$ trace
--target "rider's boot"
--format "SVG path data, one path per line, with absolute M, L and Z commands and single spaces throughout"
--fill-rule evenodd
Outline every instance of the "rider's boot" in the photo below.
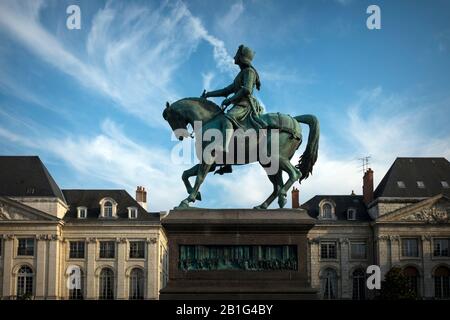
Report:
M 223 134 L 225 138 L 224 141 L 224 149 L 223 147 L 224 153 L 224 160 L 226 159 L 226 155 L 227 155 L 229 151 L 229 147 L 233 134 L 233 124 L 227 119 L 224 125 L 224 127 Z M 215 171 L 214 174 L 217 174 L 222 175 L 226 173 L 232 173 L 232 167 L 230 164 L 226 164 L 221 166 L 221 168 Z

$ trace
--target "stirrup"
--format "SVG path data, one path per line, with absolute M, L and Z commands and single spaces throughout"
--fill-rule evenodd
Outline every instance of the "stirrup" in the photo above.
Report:
M 226 165 L 222 165 L 219 169 L 214 172 L 214 176 L 216 174 L 222 175 L 228 173 L 232 173 L 232 166 L 228 164 Z

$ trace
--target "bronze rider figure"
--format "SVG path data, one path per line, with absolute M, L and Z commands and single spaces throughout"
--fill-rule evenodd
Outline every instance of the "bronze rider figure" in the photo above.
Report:
M 223 129 L 223 134 L 225 138 L 224 151 L 227 153 L 232 136 L 231 132 L 236 128 L 242 128 L 244 131 L 251 128 L 257 131 L 268 126 L 259 116 L 263 111 L 258 101 L 253 95 L 254 86 L 259 91 L 261 86 L 260 78 L 258 73 L 251 63 L 255 54 L 248 46 L 240 45 L 234 57 L 234 63 L 239 66 L 240 71 L 232 83 L 228 86 L 222 89 L 208 92 L 204 91 L 201 98 L 216 97 L 225 97 L 221 105 L 224 111 L 229 105 L 233 104 L 233 106 L 225 115 L 225 119 Z M 221 174 L 232 172 L 231 165 L 227 164 L 215 172 Z M 230 94 L 234 94 L 231 97 L 227 98 Z

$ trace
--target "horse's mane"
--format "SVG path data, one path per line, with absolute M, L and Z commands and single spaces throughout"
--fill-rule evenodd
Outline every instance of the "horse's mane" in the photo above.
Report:
M 195 103 L 199 105 L 200 106 L 201 105 L 210 111 L 215 112 L 221 111 L 221 109 L 217 104 L 212 101 L 203 98 L 193 97 L 187 97 L 189 98 L 184 98 L 177 101 L 173 104 L 178 103 L 176 104 L 190 101 L 189 102 L 190 104 Z

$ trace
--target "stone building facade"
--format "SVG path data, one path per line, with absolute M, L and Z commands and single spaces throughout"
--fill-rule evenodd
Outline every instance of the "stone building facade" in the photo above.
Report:
M 372 265 L 379 265 L 382 278 L 393 267 L 400 267 L 408 277 L 410 287 L 420 299 L 450 299 L 450 163 L 444 158 L 397 158 L 375 190 L 373 186 L 373 170 L 367 169 L 363 179 L 363 195 L 324 196 L 316 196 L 300 206 L 317 220 L 316 226 L 308 233 L 309 243 L 310 278 L 313 287 L 318 288 L 322 299 L 365 299 L 373 297 L 374 293 L 368 290 L 365 284 L 367 266 Z M 299 207 L 298 203 L 293 202 L 293 207 Z M 296 194 L 292 199 L 299 199 Z
M 362 196 L 352 195 L 346 196 L 334 196 L 330 195 L 316 196 L 311 199 L 302 206 L 313 217 L 317 219 L 316 225 L 308 232 L 309 248 L 309 272 L 312 287 L 319 289 L 320 296 L 325 299 L 367 299 L 369 292 L 367 292 L 364 278 L 368 266 L 373 264 L 373 239 L 370 216 L 366 212 Z
M 145 188 L 137 187 L 135 199 L 124 190 L 61 190 L 38 157 L 12 157 L 0 156 L 0 299 L 32 298 L 37 299 L 159 299 L 159 290 L 165 286 L 168 278 L 168 244 L 159 213 L 148 212 Z M 382 277 L 393 267 L 401 267 L 408 277 L 411 288 L 423 299 L 450 299 L 450 164 L 445 158 L 397 158 L 374 191 L 373 170 L 366 170 L 363 180 L 363 195 L 317 195 L 300 206 L 297 188 L 293 190 L 293 209 L 302 208 L 317 222 L 308 233 L 307 270 L 311 286 L 318 289 L 321 299 L 370 299 L 375 294 L 366 287 L 367 266 L 380 265 Z
M 149 213 L 146 209 L 146 192 L 144 188 L 138 187 L 135 200 L 124 190 L 61 190 L 38 157 L 0 157 L 0 261 L 0 299 L 30 298 L 35 299 L 158 299 L 160 290 L 167 281 L 167 240 L 161 228 L 159 213 Z

